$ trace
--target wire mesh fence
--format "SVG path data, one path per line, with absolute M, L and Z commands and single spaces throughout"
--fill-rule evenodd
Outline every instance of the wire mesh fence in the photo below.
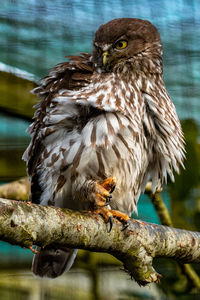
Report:
M 163 0 L 138 0 L 134 1 L 112 0 L 89 0 L 85 1 L 47 0 L 2 0 L 0 14 L 0 34 L 1 38 L 0 47 L 0 181 L 4 182 L 21 177 L 26 175 L 25 165 L 21 161 L 21 156 L 29 141 L 24 129 L 28 126 L 33 111 L 30 107 L 37 101 L 29 95 L 29 90 L 35 86 L 35 81 L 47 74 L 48 70 L 56 64 L 66 60 L 65 56 L 82 52 L 91 52 L 94 33 L 101 24 L 115 18 L 128 17 L 146 19 L 150 21 L 158 28 L 164 48 L 164 77 L 167 88 L 176 106 L 178 114 L 182 120 L 191 118 L 196 125 L 190 127 L 189 137 L 194 131 L 194 126 L 200 127 L 200 50 L 200 0 L 179 0 L 175 1 Z M 146 295 L 146 290 L 139 292 L 135 284 L 132 290 L 132 285 L 126 278 L 114 271 L 107 274 L 101 270 L 98 276 L 98 289 L 103 291 L 97 295 L 94 291 L 95 282 L 92 273 L 84 269 L 84 275 L 79 267 L 76 272 L 72 270 L 71 274 L 65 276 L 60 283 L 53 283 L 51 288 L 49 283 L 45 281 L 40 282 L 30 278 L 30 274 L 23 275 L 24 283 L 20 281 L 21 286 L 16 287 L 16 278 L 12 272 L 12 280 L 7 280 L 6 270 L 0 275 L 0 299 L 29 299 L 33 300 L 44 299 L 88 299 L 98 297 L 102 299 L 138 299 L 142 297 L 146 299 L 168 299 L 162 292 L 158 293 L 157 288 L 152 288 L 152 292 Z M 3 258 L 6 250 L 7 256 L 15 254 L 4 245 L 0 243 L 0 254 Z M 146 203 L 146 216 L 150 210 L 150 203 Z M 8 259 L 9 269 L 14 260 Z M 196 201 L 190 194 L 190 203 Z M 197 189 L 192 186 L 193 196 Z M 199 185 L 199 176 L 196 183 Z M 196 159 L 194 164 L 198 164 Z

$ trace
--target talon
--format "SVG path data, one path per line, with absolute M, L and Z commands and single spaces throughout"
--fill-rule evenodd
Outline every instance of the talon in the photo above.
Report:
M 114 219 L 112 218 L 118 219 L 123 225 L 122 231 L 124 230 L 130 225 L 129 216 L 122 212 L 116 210 L 112 210 L 109 205 L 112 198 L 111 194 L 115 189 L 117 181 L 115 177 L 111 177 L 101 181 L 99 181 L 95 182 L 94 188 L 93 195 L 95 202 L 94 208 L 94 212 L 101 215 L 104 219 L 107 228 L 107 232 L 111 232 L 113 225 Z M 105 207 L 108 206 L 108 208 Z
M 109 227 L 109 230 L 107 226 L 107 232 L 110 233 L 112 229 L 113 225 L 113 220 L 112 216 L 109 216 L 108 221 L 110 229 Z
M 112 200 L 112 195 L 110 195 L 106 198 L 106 202 L 110 202 L 111 198 Z
M 110 177 L 105 180 L 96 182 L 95 185 L 94 195 L 95 199 L 95 204 L 97 208 L 107 206 L 110 201 L 110 200 L 112 197 L 111 193 L 113 192 L 116 186 L 116 178 L 114 177 Z
M 110 196 L 106 197 L 106 201 L 104 205 L 104 207 L 109 205 L 110 202 L 112 198 L 112 195 L 108 195 Z
M 130 223 L 130 219 L 128 219 L 121 230 L 122 231 L 123 231 L 129 227 Z
M 107 178 L 107 179 L 98 183 L 104 188 L 111 193 L 113 192 L 116 186 L 117 181 L 115 177 L 109 177 L 111 178 Z
M 110 191 L 111 194 L 115 189 L 116 185 L 117 184 L 113 185 Z

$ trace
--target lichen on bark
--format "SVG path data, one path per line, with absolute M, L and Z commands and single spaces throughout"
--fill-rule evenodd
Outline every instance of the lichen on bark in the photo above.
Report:
M 181 262 L 192 263 L 200 263 L 200 233 L 181 230 L 144 222 L 132 219 L 130 225 L 125 231 L 121 231 L 122 227 L 121 223 L 115 220 L 112 231 L 108 234 L 105 223 L 101 216 L 91 213 L 74 211 L 53 207 L 46 207 L 24 202 L 4 199 L 0 199 L 0 239 L 23 247 L 29 247 L 33 244 L 43 247 L 52 247 L 67 246 L 73 248 L 78 248 L 98 252 L 107 252 L 122 261 L 125 269 L 141 286 L 151 282 L 158 282 L 161 276 L 153 268 L 152 264 L 154 257 L 171 257 Z

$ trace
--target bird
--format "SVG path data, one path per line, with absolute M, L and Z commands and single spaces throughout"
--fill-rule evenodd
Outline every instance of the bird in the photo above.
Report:
M 134 18 L 118 18 L 101 25 L 95 33 L 92 52 L 68 56 L 68 61 L 60 63 L 50 70 L 48 75 L 42 79 L 33 91 L 41 100 L 36 106 L 33 122 L 28 129 L 31 139 L 30 143 L 23 156 L 26 163 L 31 186 L 30 201 L 37 204 L 54 206 L 76 210 L 86 210 L 100 214 L 108 226 L 108 231 L 112 229 L 113 219 L 117 219 L 121 222 L 122 230 L 127 228 L 132 211 L 137 213 L 137 205 L 139 197 L 144 191 L 148 181 L 152 182 L 153 193 L 167 182 L 167 178 L 174 180 L 174 171 L 179 173 L 185 157 L 184 138 L 179 119 L 174 105 L 166 89 L 163 79 L 163 72 L 162 59 L 163 49 L 159 33 L 156 27 L 150 21 Z M 37 247 L 38 252 L 34 255 L 32 267 L 33 273 L 38 276 L 53 278 L 61 275 L 71 268 L 78 250 L 65 247 L 59 248 L 43 248 Z

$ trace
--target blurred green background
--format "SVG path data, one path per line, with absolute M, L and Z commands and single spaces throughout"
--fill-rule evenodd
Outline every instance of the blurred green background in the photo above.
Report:
M 159 30 L 164 48 L 164 77 L 167 88 L 175 104 L 181 120 L 186 139 L 187 160 L 185 162 L 186 169 L 181 171 L 181 175 L 176 177 L 176 184 L 169 183 L 164 189 L 163 196 L 166 204 L 170 211 L 175 227 L 200 231 L 200 147 L 199 143 L 200 129 L 200 53 L 199 49 L 200 41 L 200 1 L 179 0 L 175 1 L 160 0 L 137 0 L 133 1 L 113 0 L 109 1 L 89 0 L 85 1 L 49 0 L 2 0 L 0 14 L 0 184 L 18 179 L 26 175 L 25 165 L 20 158 L 29 142 L 29 137 L 25 131 L 30 124 L 33 113 L 32 107 L 38 100 L 29 91 L 35 86 L 38 79 L 47 74 L 48 70 L 56 64 L 65 60 L 66 55 L 91 51 L 93 35 L 99 25 L 114 18 L 123 17 L 132 17 L 150 20 Z M 172 299 L 199 299 L 200 295 L 186 280 L 177 267 L 176 261 L 160 260 L 154 263 L 157 269 L 164 275 L 159 285 L 152 285 L 146 288 L 141 288 L 120 270 L 120 263 L 108 255 L 80 251 L 75 264 L 69 273 L 55 280 L 37 279 L 32 276 L 31 269 L 32 252 L 0 242 L 0 299 L 10 300 L 27 299 L 31 300 L 50 299 Z M 144 195 L 139 202 L 139 218 L 150 222 L 159 223 L 158 218 L 148 197 Z M 200 276 L 200 266 L 194 265 L 196 270 Z

